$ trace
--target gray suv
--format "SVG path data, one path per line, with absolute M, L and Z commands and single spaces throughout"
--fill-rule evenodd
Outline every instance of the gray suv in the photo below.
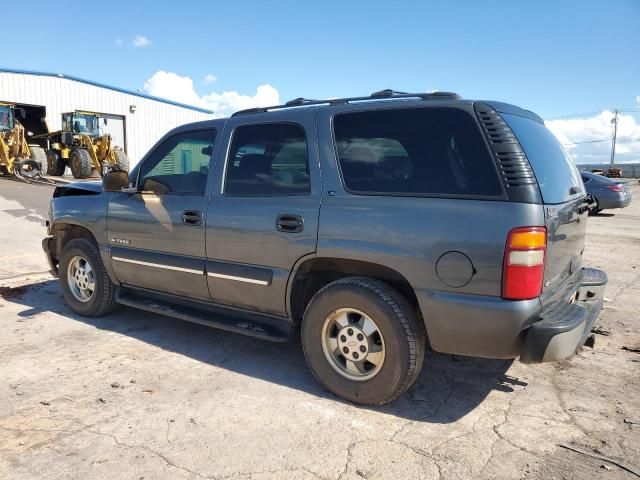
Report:
M 421 370 L 427 345 L 437 352 L 493 358 L 514 358 L 529 363 L 566 359 L 585 343 L 600 312 L 607 277 L 604 272 L 582 266 L 589 205 L 581 177 L 565 151 L 536 114 L 499 102 L 464 100 L 452 93 L 406 94 L 386 90 L 363 97 L 316 101 L 299 98 L 285 105 L 241 111 L 228 118 L 189 124 L 173 130 L 158 142 L 130 174 L 113 169 L 100 183 L 81 183 L 58 187 L 52 198 L 48 234 L 42 244 L 69 307 L 83 316 L 104 316 L 120 304 L 274 341 L 287 341 L 299 331 L 309 368 L 324 387 L 347 400 L 364 404 L 381 404 L 395 399 L 412 385 Z

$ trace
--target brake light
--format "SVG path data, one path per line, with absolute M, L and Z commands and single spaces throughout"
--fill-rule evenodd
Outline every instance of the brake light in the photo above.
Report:
M 510 230 L 507 240 L 504 259 L 503 274 L 502 297 L 511 300 L 524 300 L 538 297 L 541 293 L 543 281 L 546 251 L 546 227 L 522 227 Z
M 615 192 L 622 192 L 624 189 L 622 185 L 617 184 L 615 185 L 607 185 L 604 187 Z

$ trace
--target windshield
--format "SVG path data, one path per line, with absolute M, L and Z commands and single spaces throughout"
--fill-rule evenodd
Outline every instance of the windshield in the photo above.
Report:
M 11 107 L 7 106 L 0 106 L 0 130 L 8 130 L 13 128 L 14 126 L 13 111 Z
M 72 125 L 73 133 L 80 133 L 88 135 L 97 135 L 99 130 L 98 125 L 98 117 L 94 115 L 88 114 L 75 113 L 73 116 L 73 121 Z

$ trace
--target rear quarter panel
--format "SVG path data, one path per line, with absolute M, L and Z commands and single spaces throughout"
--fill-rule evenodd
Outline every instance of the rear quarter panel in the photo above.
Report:
M 455 292 L 499 297 L 501 293 L 502 269 L 505 244 L 508 232 L 515 227 L 545 225 L 541 205 L 488 201 L 432 198 L 409 198 L 405 197 L 337 195 L 325 198 L 321 209 L 318 248 L 318 256 L 355 259 L 384 265 L 403 275 L 415 289 Z M 468 284 L 457 288 L 443 284 L 436 272 L 436 263 L 443 254 L 451 251 L 464 253 L 473 263 L 474 273 Z

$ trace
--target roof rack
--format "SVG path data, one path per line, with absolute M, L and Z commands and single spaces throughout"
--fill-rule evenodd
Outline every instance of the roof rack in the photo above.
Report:
M 375 92 L 368 96 L 352 97 L 333 99 L 319 100 L 300 97 L 289 101 L 282 105 L 278 105 L 266 107 L 260 107 L 242 110 L 230 115 L 233 117 L 250 114 L 267 112 L 275 110 L 307 106 L 330 105 L 335 105 L 359 102 L 373 101 L 383 99 L 405 99 L 416 98 L 424 100 L 443 99 L 453 99 L 457 100 L 461 99 L 460 95 L 452 92 L 447 92 L 437 91 L 429 93 L 411 93 L 401 92 L 390 89 L 387 89 Z

